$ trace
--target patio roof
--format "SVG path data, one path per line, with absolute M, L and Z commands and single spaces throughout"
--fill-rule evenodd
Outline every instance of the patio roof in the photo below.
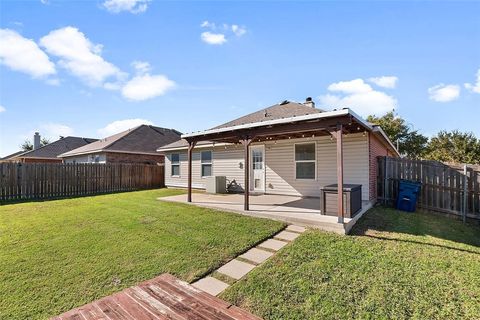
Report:
M 266 137 L 278 139 L 283 139 L 304 137 L 309 135 L 328 135 L 330 130 L 335 130 L 336 125 L 340 123 L 344 125 L 343 131 L 346 133 L 352 133 L 366 131 L 372 131 L 373 127 L 350 109 L 343 109 L 331 111 L 315 113 L 304 115 L 278 119 L 261 121 L 230 126 L 224 126 L 198 132 L 183 134 L 182 138 L 188 141 L 213 141 L 234 143 L 238 143 L 240 137 L 247 137 L 261 139 Z

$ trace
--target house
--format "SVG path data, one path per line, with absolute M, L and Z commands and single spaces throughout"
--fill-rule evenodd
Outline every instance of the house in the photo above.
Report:
M 132 163 L 155 164 L 164 162 L 164 157 L 156 151 L 157 147 L 169 144 L 180 139 L 181 133 L 175 130 L 152 126 L 153 125 L 142 125 L 102 139 L 95 142 L 61 154 L 58 156 L 66 163 Z
M 89 144 L 97 141 L 97 139 L 78 137 L 70 136 L 62 137 L 58 140 L 40 147 L 40 136 L 37 131 L 34 136 L 34 141 L 33 150 L 24 152 L 18 152 L 4 158 L 1 161 L 30 163 L 62 163 L 62 159 L 58 158 L 58 155 Z
M 399 156 L 395 147 L 380 127 L 370 124 L 350 109 L 326 111 L 317 108 L 310 97 L 303 103 L 285 101 L 231 121 L 208 130 L 181 135 L 183 139 L 157 149 L 165 156 L 165 184 L 169 187 L 183 187 L 188 188 L 187 202 L 192 202 L 191 188 L 205 189 L 208 176 L 226 176 L 227 183 L 244 193 L 243 206 L 245 211 L 249 210 L 250 193 L 304 197 L 319 197 L 321 188 L 327 185 L 336 184 L 341 187 L 345 184 L 361 184 L 361 198 L 364 203 L 373 203 L 376 198 L 376 179 L 377 155 Z M 343 221 L 343 203 L 338 196 L 338 220 Z

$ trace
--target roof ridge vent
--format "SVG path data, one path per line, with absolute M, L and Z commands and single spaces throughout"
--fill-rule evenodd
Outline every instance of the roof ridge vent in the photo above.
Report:
M 284 105 L 290 103 L 290 102 L 291 101 L 285 100 L 280 103 L 278 104 L 280 105 Z

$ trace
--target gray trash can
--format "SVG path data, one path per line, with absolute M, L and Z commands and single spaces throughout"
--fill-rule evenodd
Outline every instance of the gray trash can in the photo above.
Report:
M 360 184 L 343 184 L 343 195 L 344 217 L 349 218 L 353 218 L 361 209 L 362 204 L 361 195 L 362 193 Z M 337 196 L 338 190 L 338 184 L 333 184 L 325 186 L 321 189 L 320 206 L 321 210 L 321 214 L 335 216 L 337 216 L 338 212 L 338 200 Z

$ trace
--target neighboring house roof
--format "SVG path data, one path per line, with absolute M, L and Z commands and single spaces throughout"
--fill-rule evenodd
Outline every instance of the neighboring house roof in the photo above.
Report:
M 20 151 L 18 151 L 14 153 L 8 155 L 2 158 L 0 158 L 0 161 L 4 161 L 9 160 L 12 158 L 12 159 L 23 153 L 27 152 L 22 150 Z
M 57 159 L 57 156 L 61 154 L 69 151 L 89 144 L 94 142 L 98 140 L 98 139 L 68 136 L 38 148 L 34 150 L 25 152 L 14 157 L 20 159 L 27 158 L 31 158 L 40 159 L 38 158 L 47 159 Z
M 181 133 L 173 129 L 169 129 L 147 125 L 142 125 L 99 140 L 91 144 L 60 154 L 59 157 L 69 157 L 78 155 L 102 152 L 133 153 L 140 154 L 157 154 L 156 149 L 161 146 L 180 140 Z
M 302 103 L 293 102 L 287 101 L 283 101 L 283 102 L 244 116 L 215 127 L 211 129 L 214 129 L 230 127 L 252 123 L 264 122 L 265 121 L 294 117 L 320 113 L 324 111 Z

